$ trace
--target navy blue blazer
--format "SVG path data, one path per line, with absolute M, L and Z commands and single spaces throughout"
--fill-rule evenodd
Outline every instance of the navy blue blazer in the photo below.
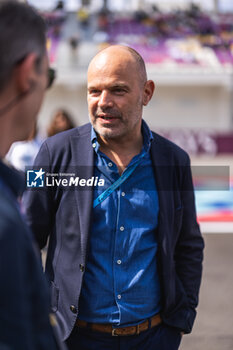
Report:
M 158 191 L 160 208 L 158 229 L 156 233 L 159 245 L 157 258 L 162 292 L 162 306 L 161 315 L 164 322 L 187 333 L 191 331 L 195 317 L 202 271 L 203 249 L 204 245 L 196 219 L 193 188 L 191 174 L 189 157 L 181 148 L 155 133 L 151 148 L 151 154 Z M 56 314 L 64 340 L 70 335 L 78 315 L 79 298 L 86 261 L 92 214 L 93 191 L 74 188 L 66 189 L 60 187 L 52 188 L 45 187 L 41 189 L 32 189 L 27 192 L 24 200 L 27 212 L 28 222 L 41 248 L 45 246 L 50 236 L 46 269 L 51 282 L 52 298 L 52 309 Z M 91 142 L 91 124 L 86 125 L 58 134 L 46 140 L 40 150 L 35 162 L 35 168 L 42 168 L 50 173 L 74 173 L 81 178 L 87 179 L 93 177 L 94 152 Z
M 38 249 L 32 235 L 22 217 L 18 208 L 17 197 L 22 194 L 24 187 L 24 182 L 19 173 L 9 168 L 0 161 L 0 281 L 1 285 L 0 290 L 0 349 L 35 350 L 54 350 L 59 348 L 56 344 L 53 332 L 49 320 L 49 314 L 50 310 L 49 301 L 49 292 L 47 282 L 44 277 L 41 267 Z

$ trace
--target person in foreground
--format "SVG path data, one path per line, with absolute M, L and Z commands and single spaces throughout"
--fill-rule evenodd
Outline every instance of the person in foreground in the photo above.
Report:
M 27 138 L 33 129 L 38 111 L 46 88 L 48 84 L 48 62 L 46 52 L 45 26 L 43 20 L 31 7 L 15 2 L 5 2 L 0 5 L 0 281 L 1 285 L 0 292 L 0 350 L 50 350 L 59 349 L 49 318 L 50 312 L 48 286 L 42 271 L 38 248 L 21 214 L 17 197 L 21 195 L 24 188 L 24 182 L 18 172 L 7 167 L 2 161 L 14 141 L 21 141 Z
M 50 236 L 46 270 L 51 280 L 52 296 L 52 308 L 56 313 L 62 334 L 70 349 L 88 350 L 97 349 L 148 350 L 178 350 L 182 334 L 191 332 L 195 317 L 202 271 L 203 248 L 204 244 L 197 224 L 189 157 L 182 149 L 159 135 L 152 132 L 142 117 L 143 106 L 148 104 L 154 92 L 154 82 L 147 79 L 144 61 L 138 53 L 129 47 L 113 45 L 98 53 L 90 63 L 88 71 L 88 100 L 90 123 L 47 139 L 41 147 L 35 163 L 36 168 L 44 167 L 51 173 L 61 173 L 74 174 L 81 179 L 99 178 L 99 185 L 86 188 L 79 186 L 32 189 L 26 193 L 25 201 L 29 223 L 41 248 L 45 246 Z

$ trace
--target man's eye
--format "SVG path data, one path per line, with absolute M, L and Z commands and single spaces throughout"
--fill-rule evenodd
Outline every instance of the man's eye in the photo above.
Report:
M 126 90 L 122 88 L 116 88 L 112 91 L 117 94 L 122 94 L 126 93 Z
M 96 89 L 93 89 L 89 91 L 89 94 L 94 95 L 101 93 L 100 92 L 100 91 Z

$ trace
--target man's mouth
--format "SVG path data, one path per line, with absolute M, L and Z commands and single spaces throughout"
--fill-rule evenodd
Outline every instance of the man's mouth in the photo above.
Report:
M 120 118 L 115 116 L 109 115 L 97 115 L 97 118 L 100 118 L 106 120 L 113 120 L 118 119 Z
M 116 117 L 111 117 L 113 116 L 109 117 L 104 115 L 100 115 L 102 116 L 99 116 L 99 118 L 106 119 L 107 120 L 116 119 Z

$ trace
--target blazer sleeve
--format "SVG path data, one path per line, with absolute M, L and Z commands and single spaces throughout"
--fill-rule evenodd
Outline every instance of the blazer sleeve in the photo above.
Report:
M 30 188 L 25 192 L 22 200 L 24 209 L 26 214 L 26 219 L 27 223 L 31 229 L 40 248 L 41 249 L 46 246 L 48 238 L 51 233 L 54 220 L 55 216 L 55 211 L 53 197 L 54 199 L 54 191 L 50 188 L 45 186 L 41 188 Z M 50 168 L 51 166 L 49 150 L 46 141 L 42 145 L 38 154 L 35 161 L 33 168 L 37 170 L 42 169 L 46 172 L 50 172 Z
M 41 267 L 39 257 L 35 254 L 36 248 L 30 232 L 12 203 L 0 195 L 1 203 L 0 208 L 1 212 L 0 219 L 0 277 L 1 281 L 0 296 L 0 349 L 6 349 L 43 350 L 48 349 L 53 350 L 57 349 L 49 319 L 49 311 L 50 313 L 48 286 Z
M 188 322 L 190 328 L 185 330 L 187 332 L 191 331 L 196 314 L 195 310 L 198 304 L 198 297 L 202 274 L 202 267 L 204 243 L 197 221 L 196 216 L 195 200 L 190 163 L 189 157 L 188 160 L 188 164 L 184 167 L 183 180 L 181 186 L 181 193 L 183 212 L 179 237 L 175 249 L 175 255 L 176 273 L 184 288 L 189 304 L 189 318 Z

